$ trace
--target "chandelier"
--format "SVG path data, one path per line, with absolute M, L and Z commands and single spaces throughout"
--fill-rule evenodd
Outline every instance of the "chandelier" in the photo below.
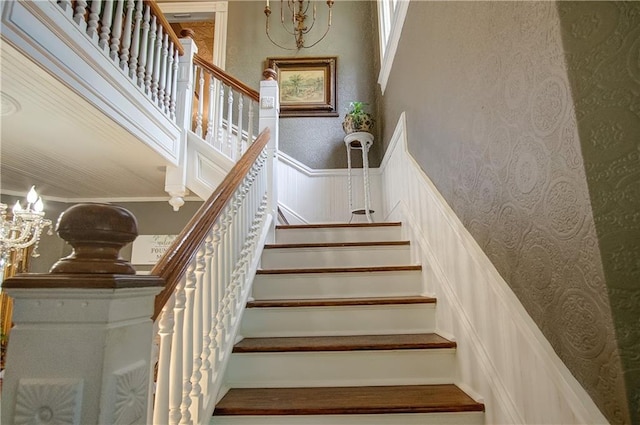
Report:
M 52 234 L 51 227 L 52 221 L 44 218 L 43 204 L 42 200 L 38 195 L 33 186 L 27 194 L 25 209 L 19 201 L 13 206 L 11 217 L 7 216 L 7 205 L 0 202 L 0 284 L 4 276 L 4 269 L 8 262 L 12 253 L 16 253 L 16 261 L 20 261 L 24 249 L 33 245 L 34 247 L 31 256 L 38 257 L 37 249 L 41 234 L 44 228 L 49 227 L 48 234 Z
M 333 0 L 327 0 L 326 3 L 328 7 L 328 20 L 327 27 L 323 35 L 316 41 L 313 44 L 305 45 L 304 36 L 311 31 L 316 21 L 316 2 L 309 0 L 286 0 L 288 9 L 287 16 L 290 16 L 290 22 L 285 23 L 285 13 L 284 0 L 280 0 L 280 20 L 286 32 L 295 37 L 296 48 L 285 47 L 273 40 L 270 33 L 270 18 L 271 12 L 269 0 L 266 0 L 266 6 L 264 10 L 266 17 L 266 33 L 268 38 L 274 45 L 287 50 L 298 50 L 302 48 L 309 48 L 314 46 L 324 39 L 328 32 L 331 26 Z M 305 23 L 310 6 L 312 9 L 312 20 L 309 26 Z

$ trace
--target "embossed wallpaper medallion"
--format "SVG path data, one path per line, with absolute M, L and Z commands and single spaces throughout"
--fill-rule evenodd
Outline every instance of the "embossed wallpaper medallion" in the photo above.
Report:
M 417 2 L 411 2 L 383 101 L 385 127 L 384 141 L 391 140 L 392 124 L 406 110 L 410 151 L 499 271 L 558 354 L 611 423 L 640 423 L 640 288 L 640 231 L 640 2 Z

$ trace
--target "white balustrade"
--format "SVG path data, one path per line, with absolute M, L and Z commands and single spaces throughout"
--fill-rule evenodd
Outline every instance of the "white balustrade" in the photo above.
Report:
M 265 148 L 238 187 L 189 264 L 185 277 L 179 283 L 175 292 L 175 308 L 165 307 L 159 319 L 159 355 L 157 365 L 156 400 L 153 417 L 155 423 L 185 424 L 194 423 L 208 423 L 206 418 L 211 415 L 221 383 L 225 363 L 231 351 L 242 308 L 250 289 L 252 263 L 256 268 L 259 251 L 258 240 L 266 224 L 267 176 L 267 149 Z M 172 323 L 174 327 L 172 331 L 166 328 Z
M 194 119 L 191 130 L 216 150 L 233 161 L 237 161 L 256 138 L 254 110 L 257 104 L 255 98 L 218 79 L 211 70 L 195 64 L 195 92 L 193 110 Z
M 160 111 L 174 121 L 177 117 L 175 113 L 179 49 L 171 38 L 168 30 L 162 26 L 160 18 L 156 17 L 147 2 L 140 0 L 78 0 L 74 2 L 68 1 L 61 1 L 57 3 L 65 16 L 79 28 L 96 47 L 104 52 L 121 70 L 128 78 L 158 106 Z

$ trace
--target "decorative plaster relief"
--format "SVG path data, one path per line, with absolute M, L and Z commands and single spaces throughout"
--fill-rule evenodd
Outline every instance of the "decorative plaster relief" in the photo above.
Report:
M 146 411 L 147 395 L 149 383 L 148 376 L 148 365 L 142 361 L 140 361 L 128 367 L 114 372 L 115 392 L 116 394 L 114 406 L 114 424 L 130 425 L 141 420 Z
M 19 379 L 14 416 L 14 424 L 19 425 L 47 424 L 66 425 L 80 425 L 83 380 L 55 379 Z

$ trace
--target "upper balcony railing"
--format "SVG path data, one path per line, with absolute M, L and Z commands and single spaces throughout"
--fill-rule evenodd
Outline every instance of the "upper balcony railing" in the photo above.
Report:
M 176 93 L 179 56 L 183 54 L 182 46 L 155 2 L 147 0 L 93 0 L 89 2 L 85 0 L 60 0 L 57 4 L 71 20 L 90 38 L 97 48 L 107 53 L 109 57 L 134 84 L 141 88 L 151 101 L 174 121 L 176 117 Z

